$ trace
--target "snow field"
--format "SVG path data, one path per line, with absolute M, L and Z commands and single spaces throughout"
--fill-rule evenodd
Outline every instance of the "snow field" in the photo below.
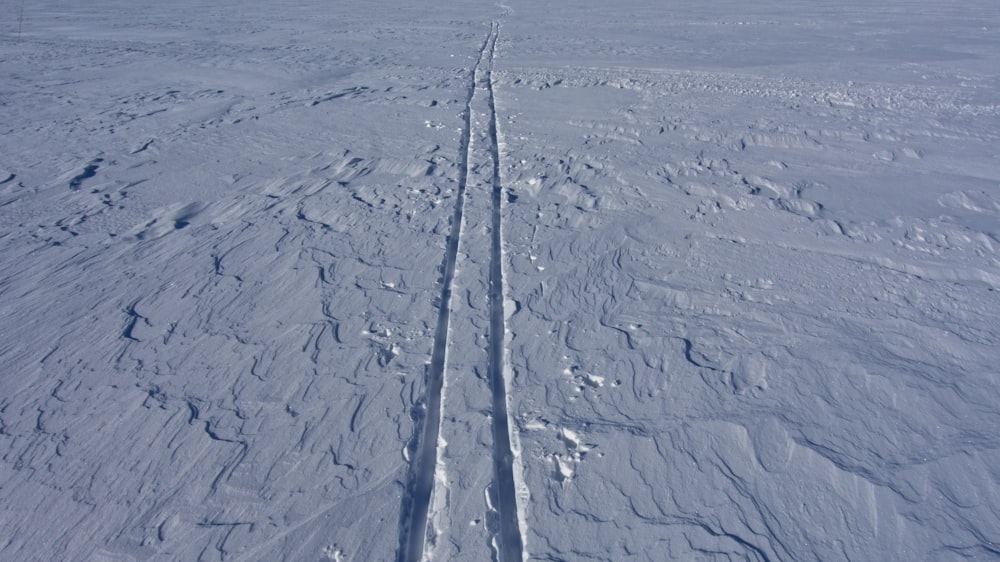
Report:
M 609 30 L 634 30 L 636 18 L 616 19 L 594 4 L 570 25 L 541 8 L 514 9 L 509 42 L 498 84 L 510 165 L 506 183 L 519 195 L 505 224 L 517 313 L 511 317 L 514 414 L 518 417 L 529 502 L 526 540 L 543 559 L 749 559 L 753 560 L 990 559 L 997 553 L 989 523 L 997 514 L 992 428 L 999 420 L 981 397 L 995 395 L 996 232 L 981 219 L 997 214 L 997 173 L 990 168 L 997 112 L 981 93 L 996 81 L 974 57 L 963 71 L 924 57 L 908 73 L 867 54 L 827 62 L 826 36 L 894 29 L 880 8 L 845 7 L 837 18 L 809 20 L 809 7 L 722 33 L 695 10 L 644 19 L 659 35 L 618 36 Z M 796 25 L 818 32 L 777 64 L 730 68 L 769 51 L 774 37 L 790 37 Z M 939 57 L 954 43 L 972 44 L 976 31 L 950 31 Z M 975 193 L 991 202 L 967 213 L 960 193 Z M 880 45 L 880 57 L 909 57 L 905 45 Z M 735 35 L 761 41 L 731 57 Z M 852 81 L 884 67 L 879 80 Z M 694 40 L 696 34 L 725 36 L 727 41 Z
M 12 23 L 0 25 L 0 410 L 0 558 L 16 560 L 619 560 L 992 560 L 1000 554 L 997 441 L 1000 175 L 997 165 L 1000 13 L 992 3 L 859 2 L 555 3 L 388 5 L 378 2 L 173 3 L 49 0 L 27 4 L 20 42 Z M 414 506 L 427 511 L 413 529 Z

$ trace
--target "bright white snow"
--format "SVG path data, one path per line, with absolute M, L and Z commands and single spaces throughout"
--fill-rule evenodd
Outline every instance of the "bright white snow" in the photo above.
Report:
M 400 560 L 419 463 L 435 339 L 446 351 L 427 518 L 422 553 L 432 560 L 990 560 L 1000 558 L 1000 34 L 1000 5 L 990 1 L 782 2 L 437 2 L 415 5 L 378 1 L 183 2 L 34 0 L 10 7 L 0 26 L 0 538 L 0 560 Z M 491 382 L 502 375 L 511 448 L 499 446 Z M 465 193 L 449 299 L 442 286 L 460 189 Z M 504 457 L 513 473 L 514 490 L 496 485 Z M 449 330 L 438 332 L 441 306 L 450 311 Z M 500 208 L 500 253 L 491 247 Z

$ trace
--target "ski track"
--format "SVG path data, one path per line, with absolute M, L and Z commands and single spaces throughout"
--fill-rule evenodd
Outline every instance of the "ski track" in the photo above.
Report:
M 479 51 L 477 61 L 473 69 L 466 105 L 462 141 L 462 159 L 454 213 L 445 255 L 439 313 L 431 361 L 428 367 L 423 421 L 414 434 L 420 436 L 417 442 L 410 445 L 411 451 L 415 451 L 408 490 L 401 509 L 400 547 L 397 559 L 402 562 L 423 560 L 429 515 L 435 491 L 434 486 L 440 454 L 438 448 L 441 437 L 441 419 L 444 408 L 443 393 L 446 377 L 452 300 L 459 250 L 462 245 L 462 231 L 467 187 L 472 164 L 473 110 L 479 77 L 485 65 L 490 113 L 489 134 L 493 162 L 492 197 L 492 227 L 490 278 L 490 374 L 494 415 L 494 462 L 499 498 L 497 504 L 500 516 L 501 554 L 503 560 L 521 560 L 521 542 L 518 530 L 506 406 L 506 395 L 503 378 L 503 342 L 504 326 L 501 260 L 500 205 L 502 189 L 499 166 L 499 152 L 491 73 L 499 27 L 493 21 L 490 32 Z
M 493 162 L 492 189 L 492 216 L 489 297 L 490 309 L 489 370 L 492 398 L 494 485 L 497 496 L 495 504 L 499 521 L 499 559 L 505 562 L 523 561 L 523 543 L 519 528 L 513 465 L 514 455 L 512 450 L 507 406 L 508 394 L 504 378 L 505 370 L 505 325 L 503 269 L 502 202 L 504 190 L 500 173 L 500 161 L 497 116 L 492 75 L 495 57 L 495 48 L 499 33 L 499 24 L 495 21 L 492 25 L 486 79 L 490 115 L 489 126 L 490 149 Z
M 499 23 L 494 22 L 490 44 L 489 64 L 486 70 L 486 85 L 489 96 L 490 116 L 490 148 L 493 158 L 492 225 L 490 247 L 490 384 L 493 401 L 493 453 L 494 475 L 497 498 L 496 505 L 500 525 L 499 534 L 500 560 L 507 562 L 523 560 L 523 543 L 518 525 L 516 487 L 514 479 L 514 455 L 510 445 L 510 423 L 507 411 L 507 390 L 504 375 L 506 368 L 504 358 L 507 327 L 504 320 L 503 229 L 502 217 L 504 188 L 500 176 L 500 146 L 497 122 L 496 99 L 493 90 L 493 64 L 496 57 L 496 43 L 500 33 Z

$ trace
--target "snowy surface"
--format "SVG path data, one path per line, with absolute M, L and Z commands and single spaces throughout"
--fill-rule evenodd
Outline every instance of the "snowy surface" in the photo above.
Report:
M 0 23 L 0 560 L 411 560 L 400 545 L 415 531 L 423 554 L 434 560 L 994 560 L 1000 556 L 1000 5 L 992 1 L 778 2 L 437 2 L 416 5 L 377 1 L 181 2 L 32 0 Z M 515 490 L 503 489 L 494 384 L 502 381 Z M 433 481 L 425 529 L 408 529 L 415 480 Z M 427 425 L 428 379 L 442 376 L 438 426 Z M 431 454 L 430 473 L 414 459 Z

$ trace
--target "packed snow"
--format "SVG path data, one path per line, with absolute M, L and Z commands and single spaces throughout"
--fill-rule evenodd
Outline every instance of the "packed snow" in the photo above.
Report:
M 987 0 L 609 2 L 395 2 L 35 0 L 8 3 L 0 39 L 0 560 L 498 560 L 996 560 L 1000 554 L 1000 4 Z

